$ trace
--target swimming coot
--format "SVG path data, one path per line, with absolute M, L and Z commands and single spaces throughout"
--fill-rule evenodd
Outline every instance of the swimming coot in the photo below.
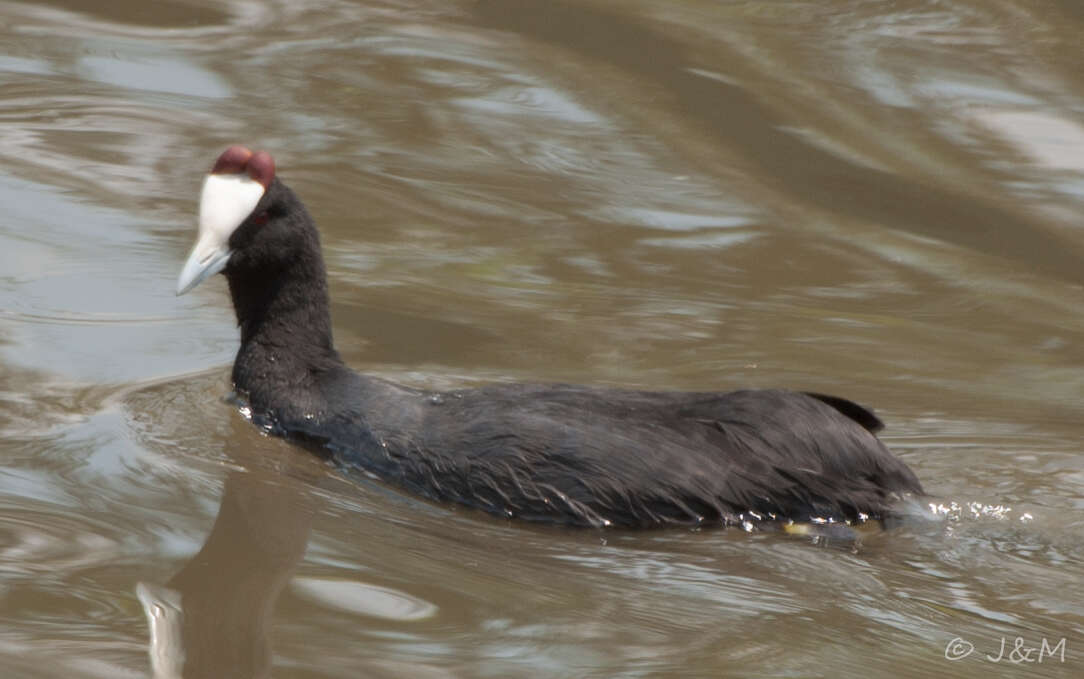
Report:
M 269 430 L 319 449 L 344 466 L 358 468 L 431 499 L 461 503 L 503 516 L 573 525 L 643 527 L 671 524 L 732 523 L 753 519 L 854 521 L 885 516 L 899 497 L 924 493 L 916 476 L 874 436 L 883 425 L 869 410 L 839 397 L 780 390 L 748 390 L 725 393 L 691 393 L 618 390 L 559 384 L 503 384 L 438 393 L 411 388 L 356 373 L 345 366 L 333 345 L 325 269 L 315 224 L 301 201 L 276 175 L 272 156 L 234 145 L 220 156 L 202 186 L 197 242 L 180 275 L 177 292 L 181 295 L 217 271 L 226 275 L 242 338 L 231 376 L 237 392 Z

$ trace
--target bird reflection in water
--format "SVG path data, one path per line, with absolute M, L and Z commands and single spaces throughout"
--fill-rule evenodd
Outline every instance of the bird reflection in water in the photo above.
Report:
M 257 470 L 232 472 L 228 475 L 215 524 L 200 551 L 164 586 L 140 582 L 136 588 L 150 627 L 150 656 L 154 679 L 164 679 L 225 676 L 238 677 L 270 677 L 271 659 L 270 631 L 272 610 L 305 551 L 315 510 L 315 497 L 278 473 Z

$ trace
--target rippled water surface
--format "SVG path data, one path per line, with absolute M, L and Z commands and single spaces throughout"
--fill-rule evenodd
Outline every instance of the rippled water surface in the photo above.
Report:
M 0 677 L 458 677 L 891 677 L 1084 676 L 1084 68 L 1084 6 L 1077 0 L 596 1 L 582 0 L 111 2 L 59 0 L 0 5 Z M 193 238 L 197 187 L 218 152 L 234 141 L 269 150 L 319 222 L 328 258 L 337 344 L 352 366 L 414 385 L 440 387 L 516 379 L 695 390 L 780 385 L 843 395 L 875 407 L 888 425 L 884 439 L 921 477 L 938 515 L 840 545 L 738 530 L 595 532 L 529 527 L 418 500 L 366 478 L 344 477 L 303 451 L 262 435 L 224 401 L 238 335 L 221 278 L 177 299 L 174 281 Z

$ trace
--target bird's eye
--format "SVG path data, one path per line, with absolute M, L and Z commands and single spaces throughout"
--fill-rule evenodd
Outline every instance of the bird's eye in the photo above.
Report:
M 265 224 L 268 220 L 269 215 L 266 210 L 253 215 L 249 219 L 250 222 L 256 225 L 261 225 Z

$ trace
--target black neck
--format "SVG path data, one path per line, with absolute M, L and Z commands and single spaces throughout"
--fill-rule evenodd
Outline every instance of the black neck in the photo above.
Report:
M 226 272 L 241 334 L 241 344 L 234 364 L 233 379 L 236 388 L 246 393 L 255 408 L 279 411 L 284 416 L 295 410 L 323 410 L 318 391 L 321 378 L 329 372 L 342 368 L 343 364 L 333 346 L 325 267 L 317 243 L 314 248 L 302 248 L 280 266 L 278 271 L 233 269 Z

